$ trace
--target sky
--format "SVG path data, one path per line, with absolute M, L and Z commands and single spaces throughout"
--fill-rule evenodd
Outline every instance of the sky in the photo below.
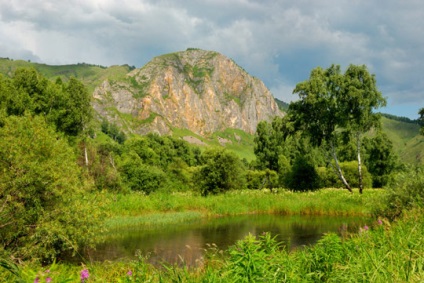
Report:
M 298 99 L 292 92 L 297 83 L 308 79 L 312 69 L 319 66 L 325 68 L 337 63 L 344 71 L 349 64 L 366 65 L 370 73 L 375 74 L 378 88 L 387 100 L 387 106 L 378 111 L 417 120 L 419 108 L 424 108 L 424 1 L 418 0 L 219 0 L 18 0 L 0 0 L 0 57 L 25 60 L 54 65 L 85 63 L 107 66 L 128 64 L 137 67 L 142 67 L 154 57 L 164 54 L 194 48 L 216 51 L 232 59 L 250 74 L 262 80 L 276 98 L 289 102 Z

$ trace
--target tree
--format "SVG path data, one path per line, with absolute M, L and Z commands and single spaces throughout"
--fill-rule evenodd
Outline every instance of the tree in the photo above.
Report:
M 304 134 L 308 136 L 313 144 L 319 146 L 323 146 L 328 160 L 332 159 L 335 163 L 334 168 L 346 189 L 352 192 L 351 188 L 344 176 L 338 160 L 336 150 L 337 138 L 339 134 L 337 130 L 339 126 L 343 123 L 342 109 L 343 109 L 340 99 L 343 89 L 344 79 L 339 66 L 333 65 L 325 70 L 319 67 L 312 70 L 309 80 L 297 84 L 293 92 L 299 95 L 300 100 L 293 102 L 289 105 L 289 116 L 296 130 L 300 130 Z M 333 166 L 330 160 L 329 164 Z
M 340 113 L 341 121 L 345 122 L 340 124 L 346 131 L 354 135 L 356 142 L 359 183 L 359 191 L 362 195 L 363 187 L 361 153 L 362 135 L 374 127 L 379 127 L 380 123 L 380 115 L 374 112 L 375 109 L 386 105 L 386 100 L 378 90 L 376 84 L 375 76 L 370 74 L 369 73 L 365 65 L 360 66 L 350 65 L 343 76 L 344 81 L 341 87 L 342 87 L 341 96 L 337 98 L 341 105 L 341 109 Z
M 365 137 L 363 142 L 367 157 L 365 163 L 368 169 L 372 176 L 372 182 L 373 187 L 380 188 L 388 184 L 391 173 L 396 169 L 397 163 L 398 158 L 394 152 L 392 143 L 388 136 L 380 131 L 378 131 L 375 137 L 371 138 Z
M 258 169 L 262 170 L 267 169 L 277 172 L 279 171 L 279 167 L 278 162 L 280 153 L 280 149 L 277 142 L 275 138 L 275 132 L 271 124 L 265 121 L 262 121 L 258 123 L 254 139 L 254 152 L 256 156 L 256 161 Z
M 4 249 L 12 253 L 14 257 L 51 260 L 62 254 L 70 252 L 75 253 L 86 245 L 94 245 L 97 235 L 101 230 L 102 213 L 98 201 L 89 199 L 84 193 L 90 187 L 82 181 L 81 174 L 73 150 L 68 144 L 66 139 L 45 122 L 45 117 L 26 115 L 20 117 L 12 116 L 5 119 L 4 126 L 0 128 L 0 204 L 1 208 L 0 227 L 0 243 Z
M 420 134 L 423 135 L 424 135 L 424 108 L 421 108 L 418 114 L 421 116 L 418 119 L 420 126 L 421 124 Z
M 245 169 L 240 159 L 233 153 L 220 149 L 207 149 L 202 155 L 203 164 L 194 175 L 194 183 L 198 185 L 203 196 L 206 196 L 210 194 L 216 194 L 230 190 L 241 189 L 245 187 Z

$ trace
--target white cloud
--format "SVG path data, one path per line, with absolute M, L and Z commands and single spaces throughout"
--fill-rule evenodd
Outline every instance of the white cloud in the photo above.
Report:
M 422 77 L 424 62 L 424 2 L 417 0 L 404 1 L 388 0 L 383 3 L 363 0 L 337 0 L 317 1 L 295 0 L 235 0 L 231 1 L 203 0 L 162 0 L 158 1 L 138 0 L 71 0 L 65 1 L 43 0 L 0 0 L 0 57 L 11 57 L 43 61 L 51 64 L 84 62 L 105 65 L 118 64 L 143 65 L 155 56 L 192 47 L 218 51 L 231 58 L 253 75 L 262 79 L 278 98 L 291 99 L 291 93 L 286 98 L 285 93 L 298 82 L 308 78 L 310 70 L 317 66 L 328 67 L 332 62 L 346 67 L 350 63 L 367 65 L 370 71 L 376 74 L 379 85 L 391 102 L 397 104 L 407 100 L 423 107 L 420 91 L 424 85 Z

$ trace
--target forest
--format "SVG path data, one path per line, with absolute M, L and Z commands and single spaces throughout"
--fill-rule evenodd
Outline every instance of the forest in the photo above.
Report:
M 115 124 L 97 115 L 91 107 L 91 95 L 85 85 L 76 78 L 49 80 L 32 68 L 19 68 L 10 77 L 0 74 L 0 276 L 8 282 L 39 282 L 39 277 L 47 282 L 331 282 L 383 282 L 391 273 L 397 281 L 416 282 L 424 280 L 423 220 L 424 179 L 423 168 L 402 162 L 397 155 L 393 143 L 382 129 L 381 115 L 376 111 L 387 103 L 377 88 L 374 75 L 369 74 L 366 66 L 350 65 L 344 73 L 336 64 L 326 69 L 320 68 L 313 69 L 309 79 L 298 84 L 293 91 L 300 99 L 289 104 L 286 115 L 269 122 L 259 122 L 254 138 L 254 160 L 249 161 L 222 147 L 202 147 L 191 144 L 179 138 L 151 133 L 144 136 L 126 133 Z M 359 213 L 367 201 L 366 214 L 375 218 L 375 225 L 345 239 L 335 235 L 327 235 L 317 245 L 292 253 L 284 249 L 268 234 L 257 237 L 248 237 L 229 249 L 223 258 L 210 252 L 208 263 L 200 269 L 193 270 L 177 267 L 154 269 L 140 257 L 132 263 L 117 263 L 114 267 L 86 262 L 79 266 L 66 261 L 89 247 L 95 247 L 109 227 L 107 221 L 123 214 L 123 208 L 114 209 L 122 198 L 128 201 L 159 202 L 158 207 L 141 212 L 140 203 L 131 208 L 138 213 L 207 210 L 208 216 L 248 212 L 252 207 L 234 213 L 246 201 L 242 193 L 272 203 L 261 212 L 286 213 Z M 281 209 L 281 203 L 293 192 L 299 205 L 311 191 L 316 193 L 316 203 L 297 212 L 294 206 Z M 215 211 L 211 208 L 195 208 L 195 202 L 229 202 L 227 210 Z M 394 252 L 402 250 L 405 262 L 394 262 Z M 329 201 L 340 198 L 341 207 L 331 210 Z M 417 124 L 424 125 L 424 107 L 418 114 Z M 345 210 L 351 198 L 357 198 L 353 210 Z M 55 269 L 55 281 L 49 275 L 38 270 Z M 175 196 L 183 208 L 166 201 Z M 98 272 L 89 278 L 88 269 Z M 384 257 L 387 261 L 378 262 L 378 257 Z M 177 198 L 181 195 L 186 195 L 185 200 Z M 347 273 L 339 266 L 347 266 Z

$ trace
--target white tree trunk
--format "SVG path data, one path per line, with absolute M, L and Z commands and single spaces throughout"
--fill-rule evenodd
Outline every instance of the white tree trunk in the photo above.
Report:
M 363 181 L 362 170 L 361 157 L 361 153 L 360 155 L 361 147 L 360 134 L 358 131 L 356 135 L 357 143 L 357 153 L 358 165 L 359 183 L 359 193 L 362 194 L 363 188 Z
M 87 147 L 85 141 L 84 144 L 84 150 L 85 164 L 87 168 L 88 166 L 89 161 L 88 158 Z
M 342 171 L 338 161 L 337 155 L 332 142 L 330 142 L 331 152 L 332 157 L 335 162 L 336 168 L 333 167 L 335 170 L 337 174 L 347 190 L 352 193 L 352 190 L 349 184 L 345 178 Z

